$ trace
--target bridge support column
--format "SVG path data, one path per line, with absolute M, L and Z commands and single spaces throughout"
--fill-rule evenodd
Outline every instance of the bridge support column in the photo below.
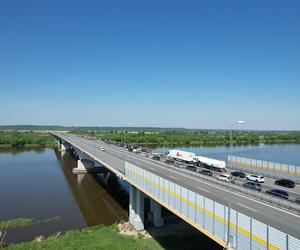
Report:
M 69 143 L 65 142 L 59 142 L 59 150 L 62 151 L 66 151 L 71 149 L 71 145 Z
M 95 162 L 91 160 L 85 159 L 81 159 L 80 161 L 80 158 L 77 162 L 77 168 L 75 168 L 71 171 L 74 173 L 85 173 L 93 170 L 95 166 Z
M 144 230 L 144 194 L 139 190 L 133 186 L 131 184 L 130 188 L 129 201 L 129 221 L 132 226 L 136 229 L 134 230 L 140 231 Z
M 161 215 L 161 205 L 154 200 L 150 198 L 150 211 L 148 213 L 148 220 L 152 221 L 155 227 L 163 227 L 164 225 L 164 221 Z

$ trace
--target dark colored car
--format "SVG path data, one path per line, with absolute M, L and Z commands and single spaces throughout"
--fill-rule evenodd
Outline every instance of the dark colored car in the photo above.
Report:
M 199 173 L 210 176 L 212 176 L 212 172 L 208 170 L 204 170 L 206 169 L 202 170 L 199 172 Z
M 243 172 L 239 171 L 235 171 L 230 173 L 232 174 L 230 175 L 241 178 L 245 178 L 246 176 L 247 175 Z
M 294 188 L 295 186 L 295 185 L 294 181 L 287 179 L 279 179 L 275 181 L 275 185 L 278 185 L 283 186 L 289 188 Z
M 188 171 L 189 170 L 196 172 L 197 169 L 196 166 L 192 165 L 188 165 L 185 167 Z
M 300 204 L 300 197 L 296 197 L 298 198 L 295 198 L 295 203 Z
M 174 164 L 174 161 L 169 159 L 168 159 L 164 162 L 167 164 Z
M 256 182 L 247 182 L 243 184 L 243 188 L 244 187 L 252 189 L 259 191 L 263 190 L 262 189 L 262 188 L 261 184 L 260 184 Z
M 287 192 L 283 190 L 275 189 L 270 189 L 272 190 L 267 190 L 266 193 L 269 194 L 282 198 L 287 199 L 289 198 L 289 196 L 288 192 Z
M 160 159 L 160 157 L 156 155 L 155 154 L 152 158 L 152 159 L 157 160 L 159 161 Z

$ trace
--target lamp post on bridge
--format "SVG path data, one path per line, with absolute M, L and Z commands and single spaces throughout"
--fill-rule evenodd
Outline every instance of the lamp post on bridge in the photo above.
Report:
M 228 205 L 228 210 L 227 227 L 227 244 L 226 248 L 229 249 L 231 247 L 230 244 L 230 221 L 231 213 L 230 215 L 231 209 L 231 202 L 229 198 Z M 245 121 L 242 120 L 236 121 L 230 126 L 230 152 L 232 148 L 232 135 L 233 127 L 238 124 L 243 125 L 241 124 L 245 124 Z M 230 193 L 232 193 L 232 189 L 230 187 Z

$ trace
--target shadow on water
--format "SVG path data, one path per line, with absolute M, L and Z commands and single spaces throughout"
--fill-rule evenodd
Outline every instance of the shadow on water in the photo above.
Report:
M 128 216 L 127 208 L 128 206 L 128 193 L 125 188 L 110 172 L 98 174 L 81 174 L 75 175 L 72 173 L 72 169 L 77 163 L 75 159 L 68 153 L 62 153 L 55 149 L 55 153 L 61 164 L 62 170 L 72 193 L 80 209 L 81 213 L 85 220 L 87 226 L 91 226 L 99 224 L 109 225 L 122 220 L 126 220 Z

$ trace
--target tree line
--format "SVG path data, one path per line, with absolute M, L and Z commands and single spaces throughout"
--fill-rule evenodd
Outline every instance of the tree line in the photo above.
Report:
M 74 130 L 72 133 L 94 136 L 99 139 L 116 141 L 128 143 L 147 144 L 170 144 L 191 145 L 214 144 L 230 144 L 230 131 L 182 131 L 152 132 L 140 132 L 118 131 L 103 132 Z M 232 134 L 231 143 L 235 144 L 248 143 L 265 143 L 288 142 L 300 142 L 300 132 L 269 132 L 247 131 L 233 131 Z
M 0 146 L 5 147 L 12 147 L 33 146 L 54 146 L 55 142 L 54 138 L 47 133 L 37 132 L 28 131 L 24 132 L 16 131 L 0 131 Z

